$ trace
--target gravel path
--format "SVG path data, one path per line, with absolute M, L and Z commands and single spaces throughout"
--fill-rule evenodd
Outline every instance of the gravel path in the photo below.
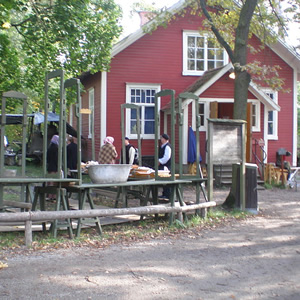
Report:
M 300 191 L 275 189 L 259 191 L 260 216 L 242 221 L 231 222 L 225 226 L 201 231 L 192 231 L 187 235 L 179 235 L 174 238 L 167 238 L 135 243 L 129 246 L 115 245 L 105 249 L 85 248 L 60 249 L 49 252 L 36 251 L 29 254 L 11 254 L 5 262 L 9 267 L 0 270 L 0 299 L 199 299 L 279 299 L 296 300 L 300 299 Z

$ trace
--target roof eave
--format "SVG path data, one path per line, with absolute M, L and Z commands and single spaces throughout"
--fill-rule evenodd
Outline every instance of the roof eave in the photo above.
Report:
M 251 82 L 249 86 L 249 91 L 259 100 L 265 105 L 268 110 L 275 111 L 279 111 L 281 110 L 280 106 L 273 101 L 272 100 L 270 97 L 261 90 L 260 90 L 258 86 L 252 82 Z

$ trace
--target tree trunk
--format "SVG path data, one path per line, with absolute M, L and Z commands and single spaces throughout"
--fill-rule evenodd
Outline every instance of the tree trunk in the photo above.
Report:
M 248 89 L 251 79 L 250 74 L 245 71 L 241 72 L 236 72 L 235 84 L 234 93 L 234 109 L 233 118 L 236 119 L 247 120 L 247 109 Z
M 249 30 L 251 21 L 255 8 L 257 5 L 258 0 L 246 0 L 241 10 L 238 25 L 236 29 L 235 43 L 234 54 L 234 61 L 233 61 L 235 72 L 235 80 L 234 103 L 234 109 L 233 118 L 238 119 L 247 120 L 247 109 L 248 89 L 250 82 L 251 78 L 249 73 L 244 69 L 247 63 L 247 49 Z

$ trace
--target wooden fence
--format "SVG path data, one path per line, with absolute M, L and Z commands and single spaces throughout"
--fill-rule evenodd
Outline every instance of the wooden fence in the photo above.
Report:
M 205 218 L 206 214 L 207 208 L 211 207 L 216 206 L 216 202 L 212 201 L 198 204 L 183 206 L 173 206 L 175 207 L 160 205 L 155 205 L 142 207 L 103 209 L 81 210 L 72 211 L 68 210 L 62 211 L 33 211 L 13 213 L 0 213 L 0 222 L 25 222 L 25 243 L 27 247 L 32 247 L 32 221 L 49 221 L 65 219 L 92 218 L 109 216 L 128 215 L 132 214 L 139 215 L 155 214 L 178 213 L 183 213 L 188 211 L 197 210 L 201 210 L 201 216 Z

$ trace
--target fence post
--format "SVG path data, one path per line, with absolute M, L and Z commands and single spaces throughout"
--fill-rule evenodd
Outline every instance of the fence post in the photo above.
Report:
M 32 221 L 30 220 L 26 220 L 25 223 L 25 242 L 27 248 L 28 246 L 28 248 L 32 246 Z

